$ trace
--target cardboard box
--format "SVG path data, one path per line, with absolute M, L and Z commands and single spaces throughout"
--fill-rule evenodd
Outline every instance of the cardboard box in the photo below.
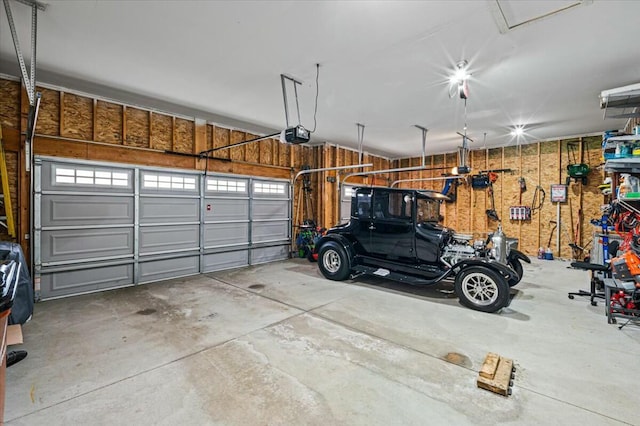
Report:
M 7 346 L 21 344 L 23 344 L 23 336 L 20 324 L 16 324 L 7 326 L 7 337 L 6 342 Z

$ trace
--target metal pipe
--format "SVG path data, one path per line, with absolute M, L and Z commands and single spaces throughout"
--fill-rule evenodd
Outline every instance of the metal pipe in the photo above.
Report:
M 344 166 L 330 167 L 324 168 L 310 169 L 302 170 L 297 173 L 292 181 L 292 184 L 295 184 L 295 182 L 299 176 L 306 174 L 317 172 L 341 170 L 356 168 L 373 167 L 373 163 L 368 163 L 366 164 L 350 165 Z M 368 172 L 361 172 L 366 174 Z
M 359 156 L 359 161 L 357 161 L 361 164 L 363 160 L 363 154 L 362 147 L 363 149 L 364 130 L 365 126 L 363 124 L 357 123 L 356 123 L 358 131 L 358 142 L 359 146 L 358 150 Z
M 286 78 L 284 74 L 281 74 L 281 81 L 283 96 L 286 125 L 287 129 L 289 126 L 289 115 L 287 99 L 286 86 L 285 80 Z
M 428 130 L 427 128 L 418 125 L 414 125 L 414 126 L 422 131 L 422 167 L 426 167 L 426 137 Z
M 557 223 L 556 232 L 556 248 L 557 252 L 556 257 L 560 257 L 561 250 L 560 241 L 560 231 L 562 227 L 561 218 L 561 209 L 560 202 L 557 202 L 556 223 Z
M 396 168 L 392 169 L 378 170 L 367 172 L 357 172 L 348 174 L 343 178 L 342 183 L 343 185 L 349 177 L 357 176 L 361 176 L 382 174 L 409 171 L 432 170 L 439 170 L 450 169 L 447 167 L 431 168 L 427 168 L 423 166 L 414 166 L 410 167 Z
M 291 182 L 291 194 L 290 213 L 292 229 L 290 247 L 290 253 L 293 253 L 294 237 L 293 227 L 295 226 L 294 222 L 294 208 L 293 208 L 295 200 L 295 183 L 298 178 L 303 175 L 318 172 L 350 169 L 355 168 L 373 167 L 373 163 L 364 164 L 341 166 L 331 167 L 312 169 L 308 169 L 299 171 L 294 177 Z M 340 185 L 338 182 L 338 189 Z
M 300 111 L 299 104 L 297 89 L 297 84 L 299 83 L 295 80 L 291 80 L 293 81 L 294 94 L 296 103 L 297 115 L 298 121 L 298 125 L 301 125 Z
M 447 179 L 460 179 L 466 177 L 461 175 L 459 176 L 444 176 L 438 177 L 424 178 L 402 179 L 397 180 L 393 182 L 389 187 L 393 187 L 397 184 L 403 182 L 424 181 L 446 180 Z

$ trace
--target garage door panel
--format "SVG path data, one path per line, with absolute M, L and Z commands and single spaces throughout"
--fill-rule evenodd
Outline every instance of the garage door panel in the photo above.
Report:
M 288 257 L 288 246 L 276 246 L 274 247 L 267 247 L 255 248 L 251 250 L 251 264 L 257 264 L 271 262 L 273 261 L 287 259 Z
M 152 261 L 141 261 L 139 266 L 140 276 L 140 282 L 149 282 L 195 274 L 199 273 L 199 256 L 193 256 L 189 257 L 178 257 L 167 259 Z
M 125 264 L 123 265 L 107 266 L 84 269 L 66 271 L 47 273 L 43 273 L 41 277 L 41 296 L 45 299 L 51 297 L 55 297 L 124 286 L 133 284 L 133 264 Z
M 78 229 L 43 231 L 41 239 L 41 258 L 43 263 L 90 259 L 95 258 L 134 255 L 133 228 L 106 228 L 104 229 Z
M 205 255 L 204 258 L 203 272 L 209 272 L 233 268 L 239 267 L 248 266 L 249 262 L 249 250 L 243 250 L 241 251 L 234 251 L 210 254 Z
M 139 250 L 140 254 L 162 252 L 189 249 L 199 249 L 199 225 L 195 224 L 193 225 L 168 225 L 140 227 Z
M 141 197 L 140 202 L 140 224 L 151 223 L 161 223 L 190 222 L 199 221 L 199 199 L 181 198 L 169 198 Z
M 66 226 L 80 226 L 126 224 L 133 224 L 134 218 L 134 197 L 128 197 L 77 195 L 43 195 L 41 202 L 41 218 L 43 227 Z
M 266 222 L 252 222 L 252 242 L 255 243 L 275 241 L 279 241 L 288 239 L 289 229 L 289 221 L 268 221 Z
M 254 220 L 280 218 L 289 218 L 289 202 L 286 200 L 254 200 L 253 203 L 252 215 Z
M 249 220 L 249 199 L 217 199 L 207 198 L 205 201 L 205 206 L 204 219 L 206 222 L 217 221 L 232 221 Z
M 290 237 L 290 187 L 287 181 L 211 173 L 206 178 L 195 172 L 140 166 L 130 166 L 79 160 L 36 157 L 34 171 L 35 185 L 34 256 L 37 275 L 41 280 L 41 297 L 45 299 L 162 280 L 170 278 L 245 266 L 288 258 Z
M 204 230 L 204 246 L 205 248 L 221 247 L 240 244 L 249 244 L 249 226 L 248 221 L 244 223 L 226 223 L 206 224 Z

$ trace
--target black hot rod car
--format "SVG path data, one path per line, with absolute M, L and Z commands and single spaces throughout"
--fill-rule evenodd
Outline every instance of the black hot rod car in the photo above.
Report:
M 351 217 L 349 222 L 332 228 L 317 242 L 315 248 L 321 273 L 327 278 L 333 280 L 343 280 L 363 274 L 370 274 L 405 283 L 417 285 L 434 284 L 446 278 L 454 278 L 456 294 L 462 304 L 472 309 L 485 312 L 496 312 L 510 303 L 510 288 L 522 280 L 523 269 L 520 261 L 531 262 L 528 257 L 514 248 L 518 240 L 508 239 L 502 231 L 501 226 L 485 240 L 471 241 L 473 237 L 457 234 L 452 230 L 440 225 L 440 205 L 446 196 L 430 191 L 368 187 L 354 188 L 351 206 Z

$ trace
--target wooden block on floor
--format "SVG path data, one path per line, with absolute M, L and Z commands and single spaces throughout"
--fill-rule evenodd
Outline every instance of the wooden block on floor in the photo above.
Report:
M 491 352 L 486 355 L 485 360 L 479 373 L 483 377 L 489 379 L 493 379 L 499 363 L 500 357 L 498 354 L 492 353 Z
M 495 354 L 489 353 L 486 358 L 477 380 L 477 386 L 481 388 L 485 389 L 504 396 L 508 396 L 510 393 L 512 382 L 513 364 L 513 360 L 499 356 L 497 356 L 497 365 L 495 365 L 496 358 L 492 355 L 497 355 Z M 492 377 L 484 377 L 492 371 L 493 371 Z

